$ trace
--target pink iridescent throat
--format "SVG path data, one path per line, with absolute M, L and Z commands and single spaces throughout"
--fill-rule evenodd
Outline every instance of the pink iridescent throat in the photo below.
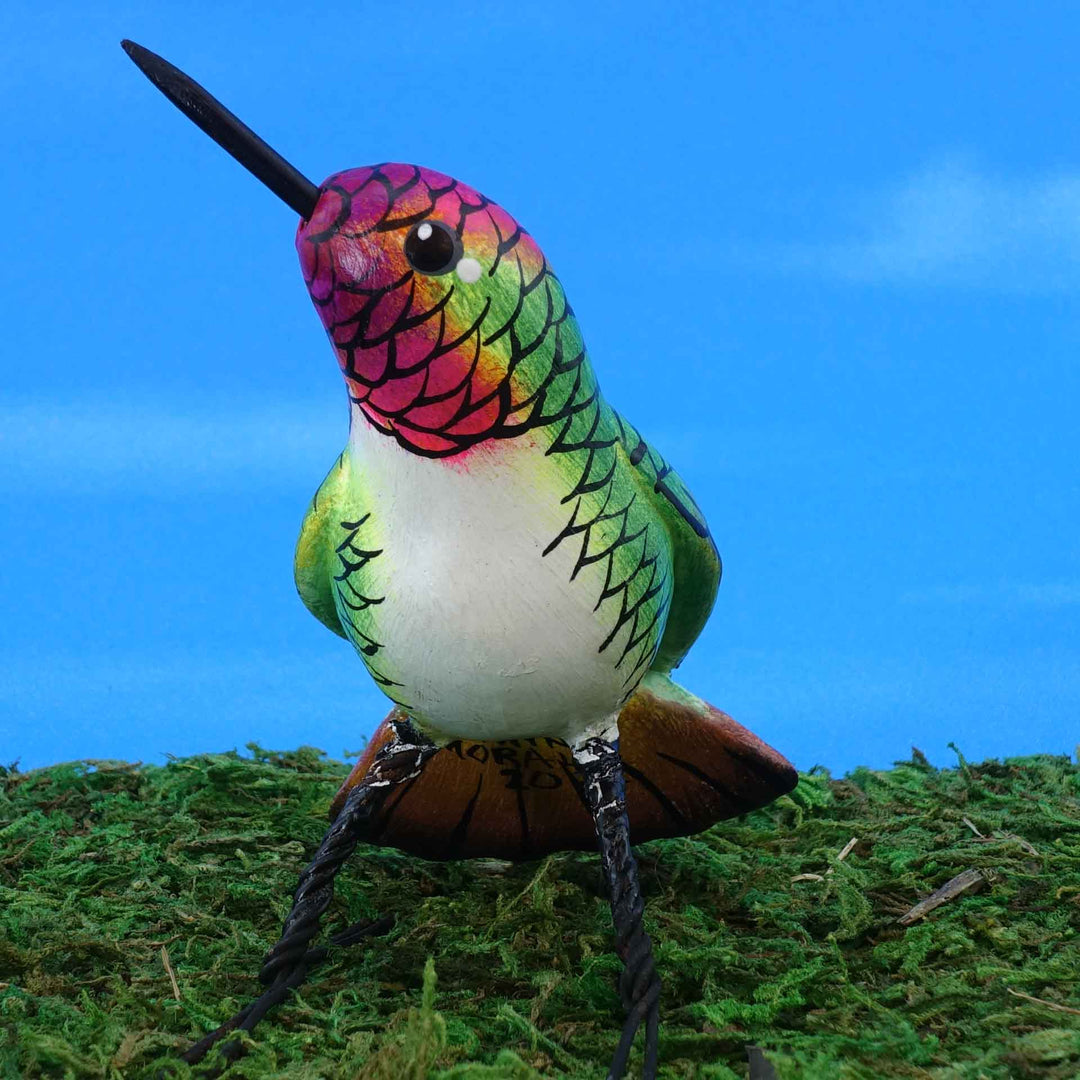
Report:
M 307 287 L 336 352 L 351 397 L 374 426 L 415 452 L 436 457 L 454 454 L 498 433 L 511 421 L 514 407 L 509 346 L 491 344 L 503 321 L 492 313 L 493 276 L 500 260 L 516 260 L 522 281 L 548 273 L 542 253 L 511 217 L 476 191 L 442 174 L 412 165 L 379 165 L 334 174 L 324 184 L 311 220 L 301 223 L 295 239 Z M 466 254 L 484 268 L 479 282 L 464 284 L 454 272 L 430 276 L 412 270 L 403 248 L 409 230 L 424 220 L 441 222 L 456 233 Z

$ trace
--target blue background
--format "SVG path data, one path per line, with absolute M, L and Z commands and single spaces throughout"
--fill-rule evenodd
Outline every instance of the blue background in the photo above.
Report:
M 222 5 L 26 4 L 8 1 L 0 18 L 0 205 L 4 205 L 0 353 L 0 760 L 29 768 L 75 757 L 145 759 L 244 745 L 357 750 L 386 709 L 358 660 L 303 609 L 291 585 L 292 548 L 304 506 L 347 435 L 344 388 L 295 264 L 294 215 L 169 105 L 118 49 L 127 35 L 187 69 L 310 177 L 380 160 L 416 161 L 453 174 L 499 201 L 536 236 L 566 286 L 606 394 L 679 467 L 707 514 L 726 564 L 715 616 L 682 670 L 682 680 L 806 766 L 886 766 L 916 746 L 944 765 L 951 739 L 971 758 L 1074 749 L 1080 700 L 1080 426 L 1077 422 L 1080 254 L 1080 161 L 1075 92 L 1076 8 L 1047 2 L 1031 15 L 1010 4 L 450 4 Z

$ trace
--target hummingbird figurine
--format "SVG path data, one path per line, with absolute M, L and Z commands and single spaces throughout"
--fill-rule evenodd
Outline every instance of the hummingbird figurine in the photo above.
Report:
M 193 80 L 155 54 L 124 40 L 128 55 L 167 97 L 299 215 L 296 245 L 305 282 L 341 368 L 352 410 L 348 442 L 308 507 L 296 549 L 295 578 L 301 599 L 316 618 L 350 643 L 393 707 L 332 803 L 330 828 L 299 882 L 291 911 L 260 975 L 267 992 L 184 1055 L 195 1062 L 225 1033 L 253 1027 L 327 952 L 309 947 L 332 894 L 334 875 L 359 842 L 390 845 L 434 860 L 492 856 L 521 861 L 564 849 L 599 849 L 623 971 L 618 988 L 626 1014 L 608 1077 L 623 1076 L 636 1033 L 644 1025 L 643 1077 L 657 1076 L 660 981 L 643 921 L 644 903 L 631 841 L 686 835 L 768 803 L 794 787 L 797 773 L 785 759 L 733 720 L 675 683 L 670 676 L 706 624 L 720 582 L 721 562 L 702 513 L 679 476 L 633 425 L 604 401 L 564 289 L 532 236 L 489 198 L 442 173 L 405 163 L 350 168 L 313 185 Z

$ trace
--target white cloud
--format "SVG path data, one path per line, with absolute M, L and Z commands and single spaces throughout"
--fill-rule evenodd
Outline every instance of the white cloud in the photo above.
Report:
M 925 168 L 896 186 L 865 199 L 852 212 L 848 239 L 785 246 L 778 254 L 786 268 L 859 282 L 911 285 L 976 287 L 1013 292 L 1074 291 L 1080 284 L 1080 172 L 1065 172 L 1024 178 L 992 176 L 961 160 L 950 160 Z
M 0 406 L 0 492 L 22 493 L 76 489 L 84 493 L 219 493 L 238 488 L 270 488 L 299 483 L 306 492 L 323 477 L 347 438 L 347 415 L 343 405 L 321 409 L 306 403 L 263 402 L 239 412 L 220 409 L 184 415 L 147 400 L 72 405 L 37 402 Z M 717 455 L 713 430 L 695 427 L 645 432 L 669 462 L 688 478 L 706 471 L 750 476 L 807 467 L 808 462 L 834 467 L 844 458 L 842 447 L 826 452 L 809 428 L 765 426 L 726 429 L 726 448 Z
M 54 490 L 149 492 L 221 492 L 242 485 L 265 487 L 302 480 L 308 483 L 321 479 L 346 441 L 347 417 L 344 407 L 320 409 L 308 404 L 263 404 L 239 413 L 222 410 L 192 414 L 172 412 L 167 403 L 134 401 L 78 404 L 34 402 L 0 406 L 0 490 L 11 492 Z
M 951 605 L 991 605 L 1013 607 L 1056 608 L 1080 605 L 1080 583 L 1065 582 L 1032 583 L 1012 582 L 939 585 L 910 591 L 901 596 L 901 603 L 923 606 Z
M 9 652 L 0 655 L 0 766 L 18 759 L 23 770 L 77 758 L 113 758 L 161 763 L 165 754 L 183 755 L 243 747 L 250 739 L 271 747 L 293 747 L 306 743 L 323 747 L 338 758 L 345 748 L 359 748 L 391 707 L 346 644 L 328 634 L 318 652 L 290 650 L 287 654 L 250 651 L 176 649 L 151 655 L 114 652 L 92 654 Z M 342 677 L 349 678 L 349 708 L 339 708 Z

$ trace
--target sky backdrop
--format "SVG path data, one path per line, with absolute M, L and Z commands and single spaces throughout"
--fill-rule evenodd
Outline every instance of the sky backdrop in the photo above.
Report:
M 336 756 L 359 749 L 387 708 L 357 658 L 303 609 L 291 582 L 292 551 L 304 507 L 347 437 L 345 390 L 296 265 L 293 213 L 164 100 L 118 48 L 128 36 L 184 68 L 316 182 L 335 170 L 386 160 L 421 163 L 456 176 L 505 206 L 539 241 L 574 305 L 606 396 L 680 469 L 709 519 L 726 567 L 714 617 L 680 672 L 681 681 L 758 732 L 801 767 L 885 767 L 917 746 L 938 764 L 954 763 L 950 740 L 969 758 L 1072 751 L 1080 736 L 1080 151 L 1075 50 L 1080 21 L 1075 5 L 982 3 L 490 4 L 62 4 L 8 0 L 0 14 L 0 196 L 5 207 L 0 282 L 0 762 L 29 768 L 80 757 L 147 760 L 236 747 L 318 745 Z

